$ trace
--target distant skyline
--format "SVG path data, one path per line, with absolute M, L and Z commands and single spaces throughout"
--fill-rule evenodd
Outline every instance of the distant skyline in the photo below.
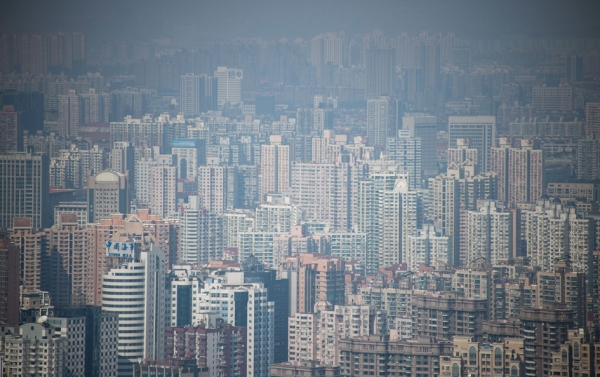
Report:
M 173 25 L 196 25 L 201 29 L 200 41 L 224 40 L 238 37 L 275 39 L 284 38 L 293 39 L 299 37 L 307 39 L 319 33 L 342 30 L 351 38 L 358 38 L 375 29 L 382 29 L 386 35 L 394 36 L 401 32 L 416 34 L 422 31 L 447 33 L 452 31 L 462 38 L 494 37 L 523 34 L 531 36 L 600 38 L 600 25 L 597 21 L 600 5 L 598 1 L 590 0 L 565 1 L 561 0 L 510 0 L 490 2 L 478 0 L 445 1 L 437 0 L 306 0 L 302 1 L 280 0 L 255 0 L 251 1 L 225 0 L 208 2 L 203 0 L 107 0 L 101 1 L 79 0 L 39 0 L 13 1 L 3 0 L 0 15 L 0 32 L 28 32 L 81 31 L 93 38 L 123 40 L 147 40 L 172 35 Z

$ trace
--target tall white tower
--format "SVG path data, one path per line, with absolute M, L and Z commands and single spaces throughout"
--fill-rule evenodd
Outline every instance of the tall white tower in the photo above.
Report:
M 220 66 L 214 73 L 214 77 L 217 78 L 217 85 L 218 89 L 217 96 L 218 106 L 221 107 L 228 103 L 232 105 L 236 105 L 241 104 L 241 82 L 243 78 L 243 71 L 240 69 L 232 69 Z
M 132 258 L 127 258 L 117 267 L 112 269 L 103 276 L 102 295 L 102 307 L 104 311 L 119 314 L 118 326 L 119 330 L 118 343 L 118 376 L 131 376 L 132 367 L 130 363 L 137 362 L 141 358 L 159 360 L 164 358 L 165 348 L 165 255 L 156 245 L 151 244 L 147 251 L 140 250 L 142 245 L 133 243 L 122 243 L 128 248 L 130 244 L 136 246 Z

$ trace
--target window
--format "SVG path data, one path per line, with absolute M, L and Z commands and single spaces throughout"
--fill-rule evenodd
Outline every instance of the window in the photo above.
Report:
M 497 347 L 494 352 L 494 359 L 495 357 L 494 364 L 496 366 L 502 366 L 502 350 L 498 347 Z
M 477 365 L 477 352 L 475 347 L 473 345 L 469 350 L 469 364 L 472 365 Z
M 454 363 L 452 366 L 452 377 L 459 377 L 459 367 L 457 363 Z

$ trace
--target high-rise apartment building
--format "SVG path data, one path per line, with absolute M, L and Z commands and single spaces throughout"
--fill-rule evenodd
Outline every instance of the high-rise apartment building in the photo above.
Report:
M 152 214 L 158 215 L 162 218 L 170 218 L 177 214 L 176 202 L 177 186 L 177 166 L 156 165 L 150 167 L 148 176 L 149 206 Z
M 47 252 L 42 260 L 44 272 L 42 281 L 43 289 L 49 292 L 52 300 L 52 304 L 56 306 L 82 305 L 85 301 L 85 283 L 84 279 L 85 269 L 85 241 L 86 231 L 80 228 L 76 213 L 63 213 L 60 219 L 60 224 L 46 230 L 47 238 Z
M 80 114 L 81 124 L 100 123 L 107 123 L 109 120 L 108 116 L 110 107 L 110 96 L 105 93 L 97 93 L 95 88 L 90 88 L 88 93 L 80 94 Z
M 585 133 L 587 137 L 598 140 L 600 139 L 600 102 L 587 102 L 586 105 L 586 112 Z
M 382 148 L 386 145 L 386 141 L 388 137 L 396 137 L 397 126 L 396 121 L 396 104 L 393 97 L 385 96 L 374 98 L 369 98 L 367 101 L 367 145 L 372 146 L 378 146 Z
M 478 160 L 477 164 L 479 168 L 479 172 L 486 172 L 490 170 L 491 164 L 491 151 L 496 131 L 496 119 L 492 116 L 450 116 L 448 122 L 448 148 L 457 148 L 457 139 L 469 139 L 469 148 L 474 148 L 478 150 Z
M 459 166 L 454 164 L 448 168 L 447 173 L 429 179 L 429 186 L 433 194 L 429 210 L 435 226 L 445 236 L 451 237 L 454 254 L 450 260 L 452 264 L 458 264 L 460 260 L 460 239 L 459 235 L 460 225 L 460 210 L 476 210 L 477 200 L 496 199 L 496 177 L 494 173 L 474 175 L 475 166 L 471 164 Z
M 562 85 L 555 87 L 547 87 L 546 85 L 540 86 L 534 86 L 532 89 L 532 107 L 537 110 L 542 111 L 571 111 L 573 108 L 573 88 L 566 84 Z
M 550 369 L 552 365 L 552 353 L 557 352 L 562 344 L 568 340 L 568 331 L 573 323 L 572 319 L 575 313 L 567 308 L 564 304 L 544 304 L 543 306 L 527 307 L 522 308 L 520 316 L 521 322 L 521 330 L 524 340 L 524 359 L 525 363 L 524 376 L 529 377 L 542 377 L 550 374 Z
M 19 296 L 20 274 L 21 268 L 20 262 L 21 256 L 19 250 L 12 242 L 8 234 L 4 231 L 0 231 L 0 321 L 10 326 L 18 326 L 19 322 L 19 305 L 20 307 Z
M 264 203 L 266 199 L 266 195 L 270 193 L 287 193 L 291 187 L 290 162 L 290 146 L 282 144 L 282 135 L 270 135 L 270 144 L 261 146 L 260 177 L 260 201 Z
M 534 149 L 532 140 L 522 139 L 520 148 L 511 148 L 511 139 L 499 138 L 499 148 L 492 148 L 491 155 L 491 171 L 497 174 L 498 180 L 498 200 L 511 204 L 537 201 L 543 195 L 543 186 L 544 182 L 543 175 L 544 170 L 542 150 Z
M 180 79 L 180 111 L 187 117 L 192 117 L 200 114 L 200 97 L 201 93 L 200 88 L 200 77 L 192 73 L 187 73 L 189 74 L 182 75 Z
M 12 229 L 14 217 L 30 217 L 34 231 L 51 226 L 52 218 L 49 206 L 49 159 L 47 154 L 26 152 L 13 152 L 6 154 L 0 155 L 0 227 L 7 229 Z
M 118 267 L 110 269 L 103 277 L 102 290 L 102 306 L 104 311 L 119 314 L 118 349 L 118 376 L 131 376 L 132 363 L 138 362 L 138 358 L 149 359 L 162 359 L 165 355 L 165 276 L 164 270 L 165 256 L 156 245 L 152 245 L 146 250 L 141 250 L 141 244 L 134 243 L 134 257 L 129 260 L 124 259 Z
M 456 139 L 456 148 L 448 148 L 447 166 L 451 166 L 453 164 L 460 165 L 466 162 L 467 160 L 476 166 L 476 172 L 478 172 L 478 150 L 474 148 L 469 148 L 469 139 Z
M 223 320 L 218 312 L 202 312 L 198 317 L 202 324 L 201 326 L 175 327 L 167 327 L 166 356 L 168 360 L 186 360 L 193 361 L 199 368 L 208 368 L 208 376 L 212 377 L 227 376 L 246 376 L 246 365 L 247 327 L 241 326 L 232 326 Z
M 80 105 L 79 96 L 77 95 L 75 90 L 69 90 L 68 94 L 58 96 L 59 104 L 59 120 L 58 124 L 61 136 L 70 137 L 77 137 L 80 123 Z
M 85 355 L 86 347 L 84 346 L 86 342 L 86 317 L 71 317 L 67 318 L 57 317 L 47 317 L 44 322 L 54 327 L 58 335 L 67 340 L 66 345 L 65 360 L 63 361 L 64 371 L 65 375 L 70 375 L 79 376 L 84 375 L 86 368 L 86 360 Z
M 291 193 L 293 202 L 305 211 L 305 219 L 328 222 L 333 231 L 348 231 L 352 230 L 354 210 L 356 206 L 358 181 L 361 175 L 358 164 L 354 162 L 351 154 L 344 154 L 339 156 L 338 161 L 330 164 L 292 163 L 292 176 Z
M 317 335 L 316 339 L 317 349 L 317 360 L 324 365 L 340 365 L 340 339 L 347 339 L 360 338 L 372 335 L 383 335 L 388 332 L 386 312 L 378 309 L 374 306 L 368 305 L 337 305 L 333 306 L 323 302 L 318 302 L 315 307 L 317 322 Z
M 396 162 L 400 170 L 409 174 L 409 185 L 410 189 L 421 188 L 423 174 L 422 159 L 423 148 L 422 150 L 422 139 L 419 137 L 413 137 L 409 130 L 398 130 L 398 135 L 395 137 L 388 137 L 386 144 L 386 152 L 389 159 Z
M 28 323 L 19 327 L 18 334 L 10 335 L 6 336 L 4 342 L 4 349 L 6 353 L 15 356 L 10 358 L 5 358 L 5 367 L 10 375 L 43 375 L 61 377 L 68 375 L 65 371 L 65 361 L 68 355 L 67 345 L 68 341 L 66 338 L 60 336 L 58 331 L 54 327 L 36 323 Z M 22 351 L 27 348 L 27 352 Z
M 483 258 L 485 262 L 494 265 L 512 259 L 517 256 L 514 250 L 514 236 L 513 220 L 514 213 L 496 205 L 496 202 L 488 200 L 484 202 L 477 211 L 468 211 L 467 217 L 466 234 L 466 260 L 461 260 L 463 265 L 468 265 L 476 259 Z
M 555 261 L 566 256 L 570 259 L 573 271 L 587 273 L 590 265 L 594 246 L 594 226 L 590 218 L 585 218 L 578 214 L 575 207 L 569 204 L 563 205 L 559 199 L 542 199 L 537 202 L 535 208 L 528 210 L 523 210 L 521 219 L 522 235 L 525 242 L 527 256 L 530 260 L 530 266 L 538 266 L 544 271 L 553 271 Z
M 23 131 L 22 116 L 20 112 L 15 110 L 14 105 L 4 105 L 0 113 L 0 154 L 4 154 L 10 152 L 22 151 L 23 147 Z
M 233 207 L 233 203 L 229 203 L 228 198 L 229 179 L 228 168 L 227 166 L 212 165 L 203 165 L 198 168 L 197 178 L 198 194 L 202 199 L 202 205 L 206 210 L 222 215 L 230 206 Z
M 206 164 L 206 141 L 201 139 L 173 139 L 171 152 L 175 157 L 178 170 L 178 178 L 183 179 L 190 179 L 192 180 L 196 178 L 198 173 L 198 168 L 202 165 Z
M 246 347 L 246 367 L 249 375 L 260 377 L 268 377 L 269 365 L 273 363 L 274 357 L 274 302 L 269 300 L 267 290 L 263 283 L 244 283 L 244 272 L 227 272 L 225 277 L 209 279 L 202 290 L 200 310 L 219 313 L 224 320 L 232 326 L 247 328 Z
M 437 341 L 433 338 L 405 340 L 401 341 L 392 338 L 388 335 L 374 335 L 357 338 L 340 339 L 340 376 L 346 377 L 364 375 L 401 375 L 409 377 L 417 377 L 425 375 L 441 375 L 439 360 L 440 356 L 451 352 L 452 344 Z
M 456 292 L 449 292 L 437 293 L 426 292 L 413 295 L 411 303 L 412 309 L 412 324 L 413 338 L 429 338 L 429 337 L 446 340 L 451 340 L 453 336 L 461 335 L 470 336 L 473 334 L 481 333 L 482 329 L 483 321 L 487 319 L 487 300 L 467 298 Z M 441 322 L 445 325 L 438 326 Z
M 114 214 L 125 214 L 129 213 L 129 180 L 127 175 L 114 171 L 105 171 L 95 175 L 88 177 L 88 183 L 87 187 L 88 195 L 87 199 L 88 205 L 88 222 L 95 223 L 102 219 L 108 219 Z
M 315 305 L 318 301 L 326 301 L 334 305 L 341 305 L 345 303 L 345 286 L 344 277 L 345 265 L 343 259 L 322 254 L 299 254 L 292 256 L 288 256 L 281 263 L 279 267 L 279 273 L 280 277 L 288 279 L 290 283 L 290 300 L 291 310 L 289 314 L 291 317 L 297 313 L 312 313 Z
M 450 237 L 440 235 L 432 224 L 425 224 L 416 234 L 408 236 L 406 241 L 403 256 L 403 263 L 406 263 L 409 271 L 419 271 L 420 265 L 430 266 L 438 268 L 447 265 L 452 260 L 453 254 L 452 243 Z
M 367 98 L 382 96 L 394 96 L 395 92 L 395 51 L 385 46 L 369 46 L 366 50 L 365 74 L 366 78 L 366 87 L 365 94 Z
M 205 262 L 222 259 L 223 252 L 222 239 L 222 220 L 220 216 L 203 208 L 201 198 L 197 196 L 189 196 L 187 205 L 184 206 L 182 214 L 180 218 L 180 240 L 179 257 L 182 262 L 191 263 Z
M 437 163 L 437 117 L 433 116 L 417 115 L 405 115 L 402 119 L 402 129 L 409 130 L 411 137 L 420 138 L 421 140 L 421 167 L 425 176 L 429 177 L 437 175 L 438 170 Z
M 189 265 L 174 265 L 166 279 L 167 285 L 166 294 L 167 306 L 166 323 L 168 326 L 181 327 L 200 324 L 200 316 L 198 316 L 198 307 L 200 296 L 201 281 L 199 277 L 193 274 Z
M 577 178 L 581 180 L 596 180 L 600 178 L 600 139 L 582 139 L 578 141 L 577 148 Z
M 19 217 L 15 217 L 12 229 L 11 239 L 15 246 L 19 249 L 21 257 L 20 274 L 21 285 L 24 292 L 35 292 L 41 289 L 42 279 L 42 255 L 47 252 L 47 238 L 45 232 L 36 232 L 33 226 L 31 218 Z
M 217 79 L 217 83 L 218 91 L 217 89 L 218 106 L 221 107 L 227 104 L 232 105 L 241 105 L 241 84 L 243 77 L 243 71 L 240 69 L 233 69 L 221 66 L 220 65 L 214 73 L 214 77 Z

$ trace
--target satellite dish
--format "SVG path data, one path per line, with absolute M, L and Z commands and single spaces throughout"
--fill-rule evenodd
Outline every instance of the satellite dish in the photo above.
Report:
M 37 323 L 39 323 L 40 324 L 45 322 L 48 318 L 48 317 L 44 315 L 45 316 L 41 316 L 37 319 Z

